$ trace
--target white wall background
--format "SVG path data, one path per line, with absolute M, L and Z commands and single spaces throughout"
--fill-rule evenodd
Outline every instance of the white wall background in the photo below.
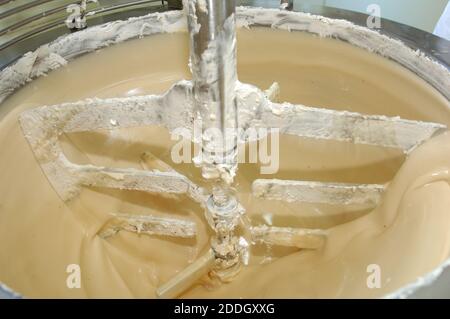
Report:
M 450 0 L 294 0 L 294 9 L 301 11 L 314 11 L 314 6 L 326 6 L 366 13 L 369 5 L 376 4 L 380 6 L 382 17 L 388 19 L 418 28 L 428 32 L 433 33 L 448 3 L 447 14 L 441 21 L 439 31 L 435 34 L 450 40 Z M 278 7 L 280 0 L 239 0 L 237 1 L 247 5 Z
M 432 33 L 449 0 L 325 0 L 313 1 L 311 3 L 315 2 L 329 6 L 367 13 L 366 12 L 367 6 L 371 4 L 378 4 L 381 8 L 381 16 L 385 18 L 409 25 Z

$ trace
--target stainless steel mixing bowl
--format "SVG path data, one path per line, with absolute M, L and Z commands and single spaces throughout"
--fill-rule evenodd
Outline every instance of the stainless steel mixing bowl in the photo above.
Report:
M 21 57 L 25 53 L 36 49 L 42 45 L 48 43 L 60 36 L 71 32 L 64 23 L 68 15 L 66 9 L 69 4 L 77 3 L 81 1 L 59 0 L 34 0 L 30 1 L 14 0 L 0 0 L 0 71 Z M 182 0 L 146 0 L 142 1 L 128 0 L 99 0 L 95 2 L 88 1 L 86 11 L 87 26 L 93 26 L 116 20 L 121 20 L 136 16 L 141 16 L 153 12 L 179 8 Z M 411 48 L 420 50 L 449 69 L 450 65 L 450 42 L 418 29 L 382 18 L 380 33 L 400 40 Z M 366 26 L 367 15 L 355 12 L 322 6 L 312 6 L 296 0 L 288 0 L 290 10 L 302 11 L 325 16 L 330 18 L 343 19 L 350 21 L 358 25 Z M 450 298 L 450 267 L 446 267 L 431 284 L 422 285 L 411 294 L 409 294 L 409 298 Z M 237 3 L 241 5 L 274 8 L 279 7 L 280 0 L 241 0 Z M 0 285 L 0 298 L 17 298 L 21 296 Z

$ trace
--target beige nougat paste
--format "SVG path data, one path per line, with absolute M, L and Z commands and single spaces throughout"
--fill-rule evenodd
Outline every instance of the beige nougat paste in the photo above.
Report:
M 185 197 L 166 198 L 139 192 L 86 188 L 78 198 L 67 204 L 60 200 L 41 171 L 18 125 L 18 115 L 25 109 L 94 97 L 116 97 L 163 92 L 178 80 L 191 77 L 188 70 L 188 39 L 186 34 L 171 34 L 130 41 L 78 58 L 67 66 L 30 83 L 8 99 L 0 108 L 0 281 L 28 297 L 154 297 L 155 287 L 165 282 L 204 252 L 207 247 L 210 233 L 200 208 Z M 282 136 L 280 148 L 281 170 L 274 178 L 363 183 L 390 183 L 381 205 L 372 212 L 355 209 L 345 212 L 344 207 L 268 202 L 252 199 L 249 195 L 249 185 L 258 175 L 258 164 L 240 165 L 236 187 L 254 225 L 270 221 L 277 226 L 328 228 L 331 233 L 322 251 L 303 251 L 287 248 L 257 246 L 253 248 L 250 263 L 232 283 L 217 287 L 209 283 L 198 284 L 181 297 L 378 297 L 391 292 L 433 269 L 450 256 L 450 134 L 444 134 L 424 144 L 407 159 L 399 151 L 337 142 L 314 141 L 288 136 Z M 267 89 L 274 80 L 281 85 L 281 100 L 315 106 L 439 122 L 450 125 L 449 102 L 411 73 L 391 62 L 335 40 L 323 39 L 299 33 L 260 29 L 239 31 L 239 80 Z M 147 150 L 170 164 L 170 135 L 159 127 L 133 129 L 72 134 L 62 138 L 66 154 L 75 162 L 109 166 L 141 168 L 140 155 Z M 96 235 L 106 222 L 109 214 L 118 212 L 132 214 L 156 214 L 194 219 L 199 227 L 196 240 L 177 240 L 123 232 L 107 241 Z M 81 265 L 82 289 L 69 289 L 66 284 L 68 264 Z M 381 289 L 367 288 L 367 267 L 372 264 L 381 266 Z M 183 164 L 173 167 L 200 183 L 199 170 Z

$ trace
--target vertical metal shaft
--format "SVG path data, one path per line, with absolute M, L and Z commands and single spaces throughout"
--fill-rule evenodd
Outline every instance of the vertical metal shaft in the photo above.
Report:
M 242 250 L 239 245 L 239 240 L 235 233 L 235 229 L 239 223 L 240 209 L 235 197 L 230 194 L 230 185 L 233 180 L 237 167 L 238 118 L 235 91 L 237 80 L 236 57 L 235 0 L 188 0 L 188 22 L 191 44 L 191 52 L 190 61 L 193 78 L 193 90 L 197 113 L 197 117 L 201 119 L 202 131 L 202 151 L 200 164 L 204 178 L 215 180 L 211 196 L 207 203 L 206 219 L 217 234 L 212 240 L 212 248 L 215 255 L 215 273 L 223 280 L 227 280 L 235 275 L 240 270 Z
M 203 135 L 202 142 L 202 166 L 204 178 L 214 179 L 221 178 L 228 181 L 233 178 L 237 165 L 237 110 L 235 94 L 235 86 L 237 81 L 236 60 L 235 0 L 188 0 L 188 23 L 191 39 L 191 69 L 193 77 L 195 101 L 199 117 L 201 121 Z

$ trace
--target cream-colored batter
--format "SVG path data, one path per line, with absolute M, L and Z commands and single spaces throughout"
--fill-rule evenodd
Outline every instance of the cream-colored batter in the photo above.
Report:
M 0 158 L 0 281 L 28 297 L 154 297 L 155 289 L 207 250 L 210 233 L 199 206 L 183 197 L 169 199 L 145 193 L 85 188 L 80 197 L 69 203 L 63 203 L 52 189 L 35 160 L 18 124 L 18 115 L 27 108 L 78 100 L 89 97 L 110 97 L 162 93 L 177 81 L 190 76 L 186 64 L 188 53 L 188 39 L 186 33 L 154 36 L 121 44 L 81 57 L 58 70 L 25 86 L 1 105 L 0 144 L 2 151 Z M 450 247 L 450 134 L 444 134 L 424 144 L 407 159 L 398 151 L 374 147 L 335 142 L 315 141 L 284 135 L 280 142 L 280 171 L 272 178 L 362 183 L 391 183 L 380 207 L 373 211 L 352 211 L 342 214 L 344 208 L 302 204 L 289 204 L 252 199 L 249 193 L 251 182 L 259 176 L 259 165 L 245 163 L 239 167 L 236 189 L 254 224 L 262 224 L 271 214 L 274 226 L 329 228 L 330 233 L 323 251 L 298 251 L 293 249 L 257 246 L 252 249 L 251 262 L 232 283 L 217 286 L 205 281 L 185 293 L 182 297 L 377 297 L 389 293 L 431 270 L 448 258 Z M 238 32 L 238 69 L 240 80 L 266 89 L 275 80 L 281 85 L 281 100 L 308 105 L 437 122 L 450 125 L 449 103 L 426 83 L 394 63 L 337 41 L 296 33 L 263 29 L 252 29 Z M 154 127 L 105 132 L 76 133 L 63 137 L 66 153 L 73 162 L 110 166 L 141 168 L 139 161 L 145 150 L 151 152 L 200 184 L 200 171 L 188 165 L 171 165 L 170 160 L 170 136 L 164 129 Z M 124 232 L 105 240 L 96 235 L 108 220 L 108 214 L 117 212 L 132 214 L 160 214 L 164 216 L 182 216 L 197 221 L 198 234 L 195 240 L 161 238 Z M 69 289 L 66 284 L 68 264 L 81 265 L 82 284 L 80 289 Z M 381 270 L 381 289 L 367 288 L 367 266 L 378 264 Z

